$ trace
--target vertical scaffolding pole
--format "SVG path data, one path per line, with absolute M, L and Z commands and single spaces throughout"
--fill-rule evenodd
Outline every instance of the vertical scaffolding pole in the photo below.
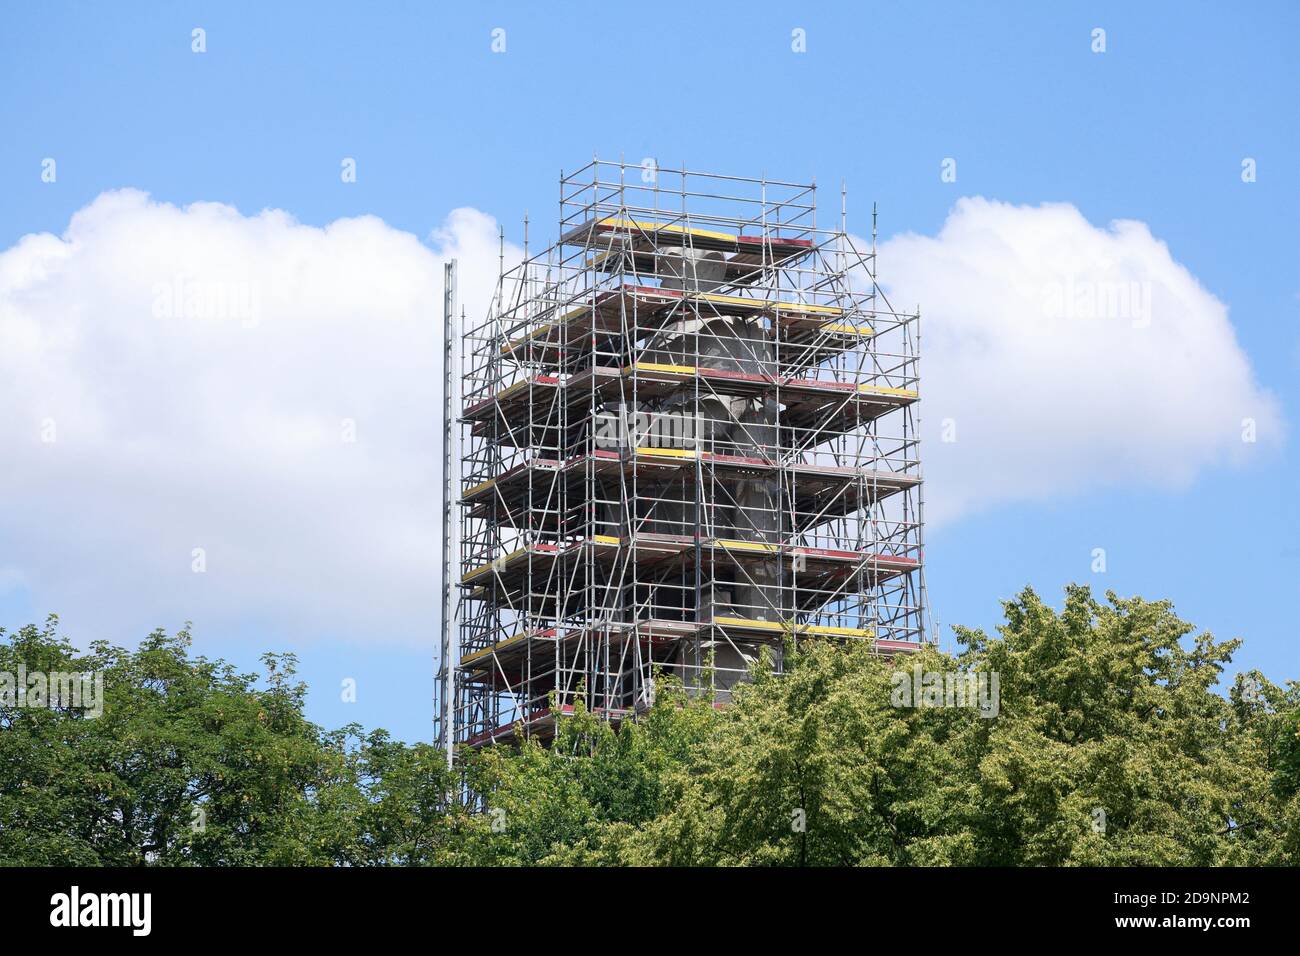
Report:
M 460 394 L 457 356 L 459 339 L 456 328 L 456 260 L 452 259 L 444 265 L 443 341 L 443 424 L 442 559 L 441 649 L 438 678 L 440 701 L 438 745 L 446 751 L 448 767 L 452 767 L 455 744 L 455 709 L 456 602 L 454 593 L 460 558 L 453 556 L 453 541 L 459 549 L 458 513 L 460 459 L 458 445 Z

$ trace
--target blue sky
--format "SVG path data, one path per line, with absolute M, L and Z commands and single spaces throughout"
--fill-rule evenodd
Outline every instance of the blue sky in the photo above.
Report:
M 247 215 L 278 207 L 310 226 L 367 213 L 426 240 L 457 207 L 473 207 L 505 223 L 512 239 L 529 210 L 537 237 L 551 238 L 559 172 L 600 156 L 728 172 L 849 185 L 851 227 L 866 233 L 871 201 L 880 203 L 881 235 L 937 233 L 960 196 L 981 196 L 1013 204 L 1072 203 L 1092 225 L 1137 219 L 1223 304 L 1258 384 L 1275 395 L 1285 422 L 1300 421 L 1300 126 L 1299 7 L 1280 4 L 850 4 L 799 9 L 783 4 L 552 5 L 536 4 L 32 4 L 0 14 L 0 249 L 33 232 L 63 233 L 72 215 L 105 191 L 133 186 L 178 207 L 201 200 L 230 204 Z M 1174 602 L 1181 616 L 1220 636 L 1246 639 L 1236 662 L 1278 679 L 1300 677 L 1292 604 L 1300 592 L 1300 465 L 1293 436 L 1243 465 L 1206 466 L 1184 487 L 1120 487 L 997 505 L 946 524 L 928 536 L 929 587 L 942 622 L 993 627 L 1002 601 L 1029 583 L 1054 600 L 1070 580 Z M 330 727 L 353 720 L 410 738 L 429 737 L 436 596 L 430 581 L 428 648 L 367 643 L 363 634 L 336 633 L 305 643 L 256 618 L 218 633 L 196 620 L 197 650 L 252 665 L 260 650 L 293 645 L 313 692 L 310 715 Z M 60 609 L 62 594 L 19 586 L 0 591 L 0 623 L 12 627 Z M 180 623 L 142 606 L 137 634 Z M 0 565 L 22 567 L 24 557 L 0 530 Z M 358 680 L 357 704 L 336 701 L 341 675 Z M 340 158 L 357 159 L 357 183 L 340 182 Z M 958 182 L 940 181 L 943 158 L 958 159 Z M 1091 550 L 1106 547 L 1107 573 L 1091 573 Z M 57 158 L 57 183 L 40 181 L 44 157 Z M 194 27 L 206 30 L 207 53 L 190 52 Z M 506 29 L 506 53 L 492 54 L 490 32 Z M 1244 157 L 1257 160 L 1257 182 L 1241 182 Z M 794 28 L 806 30 L 807 53 L 790 51 Z M 1106 52 L 1089 49 L 1097 26 L 1106 29 Z

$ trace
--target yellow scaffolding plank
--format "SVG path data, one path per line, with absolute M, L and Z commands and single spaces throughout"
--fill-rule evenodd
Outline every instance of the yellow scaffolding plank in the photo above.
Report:
M 874 638 L 874 631 L 870 629 L 809 625 L 794 625 L 789 622 L 772 622 L 755 619 L 724 616 L 720 616 L 713 619 L 715 625 L 745 629 L 792 633 L 796 633 L 802 636 L 821 636 L 867 638 Z
M 596 225 L 608 227 L 612 229 L 632 229 L 649 233 L 665 233 L 675 235 L 712 239 L 725 242 L 738 242 L 738 236 L 734 234 L 686 227 L 680 225 L 660 223 L 652 221 L 624 219 L 613 217 L 599 220 Z
M 525 633 L 520 633 L 481 650 L 461 658 L 458 664 L 459 667 L 467 667 L 499 651 L 525 640 L 529 635 Z
M 696 366 L 649 363 L 637 363 L 632 366 L 624 367 L 622 371 L 626 377 L 637 372 L 654 372 L 693 375 L 698 371 Z
M 694 450 L 682 449 L 661 448 L 643 447 L 638 447 L 635 454 L 647 456 L 694 459 L 698 453 Z
M 859 392 L 902 396 L 903 397 L 916 397 L 918 393 L 914 390 L 891 387 L 879 386 L 868 384 L 861 384 L 857 387 Z
M 757 308 L 770 308 L 783 311 L 832 315 L 842 315 L 844 310 L 838 307 L 791 302 L 780 300 L 760 299 L 716 293 L 701 293 L 690 297 L 710 302 L 722 304 L 750 306 Z
M 760 552 L 774 553 L 780 550 L 779 546 L 775 544 L 731 539 L 717 539 L 714 546 L 727 550 L 755 551 Z
M 497 479 L 489 479 L 470 488 L 462 495 L 462 499 L 467 499 L 473 496 L 479 492 L 495 485 Z
M 499 570 L 505 567 L 508 562 L 519 555 L 524 553 L 529 549 L 525 546 L 510 553 L 471 570 L 462 577 L 462 582 L 467 582 L 480 575 L 495 570 Z
M 828 322 L 816 327 L 820 331 L 824 331 L 869 336 L 873 334 L 874 330 L 869 326 L 855 325 L 848 323 Z

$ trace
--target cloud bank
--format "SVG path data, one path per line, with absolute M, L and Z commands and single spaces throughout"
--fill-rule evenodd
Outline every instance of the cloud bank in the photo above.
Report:
M 1116 486 L 1179 489 L 1213 465 L 1239 465 L 1281 438 L 1282 422 L 1276 399 L 1255 382 L 1248 359 L 1237 342 L 1227 311 L 1140 221 L 1116 221 L 1107 228 L 1094 227 L 1071 205 L 1018 206 L 977 198 L 959 200 L 936 237 L 902 234 L 879 247 L 878 273 L 896 308 L 922 307 L 923 460 L 927 478 L 927 520 L 939 526 L 975 511 L 1017 501 L 1050 499 Z
M 208 636 L 245 625 L 294 640 L 334 635 L 369 642 L 436 643 L 442 261 L 453 255 L 461 261 L 459 288 L 468 313 L 483 315 L 495 281 L 498 251 L 495 220 L 472 209 L 455 210 L 426 243 L 371 216 L 307 227 L 280 210 L 249 216 L 214 202 L 178 208 L 129 190 L 104 194 L 75 215 L 63 236 L 30 234 L 0 256 L 0 589 L 28 590 L 36 607 L 57 610 L 77 635 L 134 641 L 148 628 L 194 619 Z M 880 270 L 897 304 L 924 306 L 923 382 L 929 517 L 945 523 L 978 509 L 1122 484 L 1168 487 L 1249 454 L 1240 422 L 1254 418 L 1261 444 L 1276 439 L 1281 426 L 1276 404 L 1254 381 L 1226 312 L 1139 222 L 1095 229 L 1072 206 L 1017 207 L 977 199 L 960 201 L 937 237 L 899 236 L 880 247 Z
M 472 313 L 482 314 L 495 281 L 498 251 L 495 221 L 473 210 L 456 210 L 433 238 L 433 248 L 373 217 L 340 220 L 316 229 L 275 210 L 248 217 L 227 206 L 201 202 L 179 209 L 132 190 L 104 194 L 75 215 L 63 236 L 30 235 L 0 255 L 0 442 L 8 458 L 0 472 L 0 583 L 30 590 L 37 607 L 59 611 L 72 633 L 133 641 L 149 628 L 193 619 L 210 635 L 245 623 L 296 638 L 317 634 L 427 642 L 436 616 L 441 435 L 441 263 L 450 255 L 460 259 L 462 299 Z

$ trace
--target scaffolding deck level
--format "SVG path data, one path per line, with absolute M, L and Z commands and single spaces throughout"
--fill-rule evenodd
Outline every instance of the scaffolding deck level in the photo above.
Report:
M 764 458 L 669 448 L 639 447 L 625 452 L 602 450 L 564 460 L 537 458 L 515 464 L 497 477 L 481 482 L 464 492 L 461 500 L 471 507 L 468 515 L 475 518 L 493 518 L 508 527 L 531 527 L 557 534 L 568 521 L 560 521 L 556 497 L 563 488 L 566 499 L 580 502 L 568 508 L 583 508 L 590 503 L 583 495 L 589 477 L 607 481 L 634 480 L 641 491 L 647 494 L 663 485 L 690 477 L 697 460 L 724 480 L 774 474 L 781 478 L 792 501 L 798 530 L 805 530 L 875 503 L 888 496 L 914 487 L 921 481 L 917 475 L 855 467 L 826 466 L 797 462 L 785 464 Z
M 795 378 L 695 366 L 654 363 L 638 363 L 620 368 L 596 366 L 570 376 L 536 375 L 522 379 L 467 407 L 463 418 L 473 425 L 475 436 L 492 437 L 509 444 L 538 444 L 532 430 L 560 430 L 560 423 L 554 421 L 552 410 L 562 405 L 573 412 L 585 405 L 662 398 L 697 385 L 705 396 L 749 398 L 770 397 L 781 405 L 781 422 L 785 429 L 816 429 L 831 436 L 852 430 L 919 399 L 917 390 L 870 383 L 811 378 Z M 571 429 L 589 420 L 579 415 Z
M 588 294 L 592 301 L 555 306 L 569 309 L 550 321 L 536 316 L 512 323 L 508 314 L 501 320 L 505 331 L 501 357 L 513 360 L 525 359 L 535 364 L 580 358 L 589 351 L 603 351 L 614 338 L 644 338 L 672 323 L 688 320 L 732 317 L 773 319 L 776 345 L 795 346 L 791 359 L 800 357 L 798 347 L 812 342 L 820 346 L 815 354 L 826 355 L 857 346 L 875 335 L 874 327 L 843 320 L 847 310 L 841 306 L 706 292 L 629 285 Z M 521 329 L 530 329 L 524 335 L 514 334 Z
M 721 558 L 731 567 L 748 563 L 779 564 L 786 569 L 790 583 L 782 589 L 793 592 L 801 610 L 812 610 L 835 599 L 837 584 L 857 577 L 864 586 L 872 587 L 887 579 L 910 572 L 919 566 L 919 556 L 808 547 L 796 547 L 750 540 L 656 533 L 650 532 L 626 538 L 610 535 L 596 535 L 564 546 L 541 542 L 528 544 L 464 573 L 460 585 L 471 598 L 502 607 L 534 606 L 540 597 L 542 606 L 563 603 L 552 593 L 569 576 L 585 569 L 602 576 L 598 580 L 608 582 L 620 567 L 633 567 L 639 572 L 653 568 L 658 572 L 694 568 L 697 559 L 707 562 Z
M 584 261 L 584 267 L 612 276 L 631 276 L 638 280 L 662 276 L 667 261 L 669 268 L 679 268 L 680 256 L 663 250 L 652 242 L 633 237 L 622 245 L 607 249 Z M 793 255 L 782 259 L 764 256 L 761 250 L 738 253 L 722 262 L 710 265 L 721 265 L 724 285 L 747 288 L 780 268 L 790 266 L 795 260 L 808 254 L 808 250 L 801 249 Z
M 732 616 L 719 616 L 701 623 L 651 620 L 622 625 L 611 624 L 601 628 L 597 636 L 608 639 L 614 647 L 635 640 L 646 646 L 666 647 L 693 636 L 702 629 L 767 636 L 834 639 L 871 640 L 873 648 L 884 654 L 912 653 L 921 647 L 921 643 L 877 638 L 873 629 L 772 621 Z M 494 668 L 507 672 L 515 670 L 527 655 L 529 644 L 553 647 L 571 645 L 594 636 L 590 628 L 548 629 L 520 633 L 470 653 L 461 659 L 458 665 L 468 679 L 490 679 Z
M 558 710 L 562 715 L 571 716 L 574 712 L 574 705 L 566 704 L 555 708 L 540 706 L 529 711 L 527 715 L 511 722 L 471 736 L 463 743 L 470 748 L 480 747 L 490 743 L 510 743 L 516 739 L 516 727 L 523 726 L 525 732 L 545 740 L 553 735 L 555 727 L 555 711 Z M 592 713 L 605 718 L 616 724 L 634 711 L 626 708 L 597 708 L 589 708 Z
M 728 232 L 691 227 L 679 223 L 619 217 L 603 217 L 578 224 L 561 235 L 559 243 L 589 248 L 594 245 L 593 238 L 599 236 L 612 237 L 623 235 L 658 246 L 663 245 L 659 240 L 662 236 L 674 240 L 672 244 L 698 250 L 755 255 L 769 254 L 774 260 L 787 262 L 794 257 L 807 254 L 816 244 L 809 238 L 770 236 L 749 236 Z

